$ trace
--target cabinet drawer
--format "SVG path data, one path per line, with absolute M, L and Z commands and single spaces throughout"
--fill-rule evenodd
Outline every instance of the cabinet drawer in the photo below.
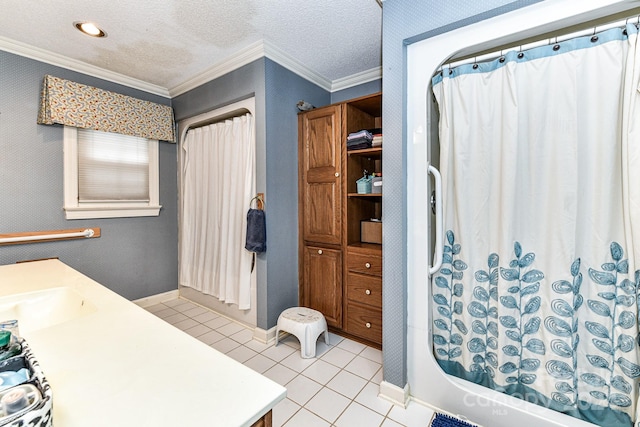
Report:
M 357 274 L 349 272 L 347 276 L 347 296 L 348 300 L 362 303 L 381 309 L 382 307 L 382 281 L 380 277 Z
M 373 342 L 381 344 L 382 342 L 382 314 L 381 310 L 371 308 L 367 308 L 362 306 L 349 303 L 347 307 L 346 329 L 348 333 L 358 336 Z
M 367 254 L 359 254 L 349 252 L 347 259 L 347 267 L 349 271 L 364 274 L 378 276 L 382 276 L 382 258 L 379 256 Z

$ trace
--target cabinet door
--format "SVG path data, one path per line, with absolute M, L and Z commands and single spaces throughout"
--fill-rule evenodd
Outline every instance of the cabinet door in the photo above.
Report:
M 342 327 L 342 254 L 340 250 L 336 250 L 313 246 L 304 246 L 303 264 L 304 266 L 303 305 L 319 311 L 324 315 L 329 326 Z
M 300 148 L 301 172 L 301 199 L 303 215 L 303 239 L 307 241 L 331 244 L 341 244 L 342 222 L 341 216 L 342 206 L 342 162 L 341 121 L 340 106 L 331 106 L 311 111 L 301 116 L 301 144 Z

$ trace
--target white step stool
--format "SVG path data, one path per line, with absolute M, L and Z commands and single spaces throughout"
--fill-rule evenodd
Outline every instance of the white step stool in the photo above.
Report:
M 301 345 L 301 358 L 311 358 L 315 357 L 316 351 L 316 342 L 320 334 L 324 332 L 325 343 L 329 345 L 329 338 L 327 325 L 325 317 L 318 311 L 304 307 L 293 307 L 283 311 L 278 318 L 275 339 L 275 346 L 278 346 L 279 333 L 281 330 L 289 333 L 297 337 Z

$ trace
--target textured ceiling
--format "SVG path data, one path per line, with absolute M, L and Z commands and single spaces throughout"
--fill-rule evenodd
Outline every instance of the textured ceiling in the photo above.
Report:
M 376 0 L 327 0 L 316 2 L 292 0 L 141 0 L 2 0 L 2 13 L 0 17 L 0 38 L 38 48 L 171 90 L 211 68 L 223 63 L 256 43 L 263 42 L 277 49 L 328 81 L 333 81 L 378 68 L 381 64 L 381 8 Z M 107 33 L 109 37 L 98 39 L 83 35 L 72 26 L 75 21 L 94 21 Z

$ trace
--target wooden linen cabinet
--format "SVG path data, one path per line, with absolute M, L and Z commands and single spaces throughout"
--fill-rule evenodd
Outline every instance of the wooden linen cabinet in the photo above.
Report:
M 331 106 L 314 110 L 299 116 L 299 225 L 301 223 L 300 270 L 302 274 L 301 283 L 305 284 L 300 290 L 301 305 L 318 310 L 324 314 L 329 326 L 342 328 L 342 254 L 341 250 L 342 236 L 342 150 L 340 120 L 340 106 Z
M 347 134 L 364 129 L 379 128 L 381 121 L 381 97 L 380 93 L 300 113 L 298 117 L 299 161 L 299 304 L 323 312 L 331 330 L 377 347 L 381 347 L 382 337 L 382 268 L 382 244 L 362 243 L 360 233 L 360 221 L 380 217 L 382 194 L 357 194 L 355 181 L 363 175 L 363 170 L 381 172 L 381 147 L 346 152 Z

